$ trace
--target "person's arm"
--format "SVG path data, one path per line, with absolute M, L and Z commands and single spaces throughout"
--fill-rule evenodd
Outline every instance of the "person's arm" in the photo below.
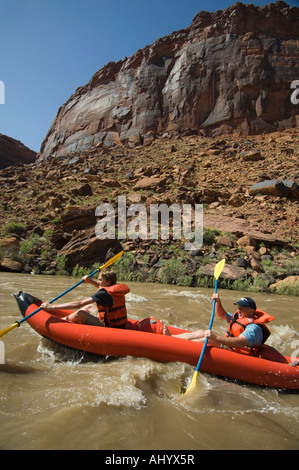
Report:
M 95 302 L 94 301 L 91 297 L 86 299 L 71 302 L 63 304 L 58 305 L 54 305 L 48 302 L 45 302 L 41 304 L 40 308 L 46 310 L 55 310 L 59 309 L 63 310 L 66 309 L 77 309 Z
M 209 338 L 208 344 L 219 347 L 222 345 L 232 348 L 236 348 L 241 349 L 247 346 L 249 346 L 249 343 L 246 337 L 242 335 L 236 338 L 234 337 L 227 337 L 215 334 L 210 330 L 206 330 L 205 333 L 205 338 Z
M 209 337 L 209 343 L 219 347 L 221 344 L 232 348 L 236 348 L 241 349 L 245 347 L 251 347 L 261 345 L 263 341 L 263 334 L 261 326 L 254 324 L 250 324 L 246 326 L 246 327 L 243 333 L 237 338 L 233 337 L 228 337 L 217 335 L 207 330 L 205 337 Z
M 213 302 L 215 298 L 216 302 L 215 310 L 216 312 L 219 317 L 220 318 L 226 320 L 226 316 L 227 312 L 225 311 L 223 307 L 220 299 L 218 293 L 214 293 L 212 297 Z

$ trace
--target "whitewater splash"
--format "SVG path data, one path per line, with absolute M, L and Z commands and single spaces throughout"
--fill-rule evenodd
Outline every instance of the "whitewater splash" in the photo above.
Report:
M 275 325 L 271 326 L 271 334 L 268 340 L 267 339 L 267 344 L 277 349 L 284 354 L 290 354 L 290 347 L 294 342 L 294 347 L 298 347 L 299 341 L 299 334 L 292 326 L 286 325 L 281 325 L 279 326 Z

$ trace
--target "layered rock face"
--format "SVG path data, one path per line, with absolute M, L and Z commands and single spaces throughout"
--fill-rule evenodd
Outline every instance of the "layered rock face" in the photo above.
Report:
M 217 135 L 239 131 L 245 134 L 253 134 L 298 125 L 298 107 L 291 102 L 291 83 L 299 77 L 298 51 L 299 43 L 299 30 L 298 25 L 299 7 L 290 8 L 284 1 L 261 7 L 237 3 L 224 11 L 199 13 L 188 28 L 171 34 L 138 51 L 132 56 L 116 63 L 111 62 L 96 73 L 87 85 L 79 88 L 59 110 L 40 150 L 40 159 L 88 150 L 99 144 L 110 146 L 126 143 L 133 145 L 145 143 L 157 135 L 165 133 L 198 132 L 204 135 Z
M 35 152 L 24 145 L 21 142 L 0 133 L 0 169 L 3 169 L 9 166 L 15 165 L 21 163 L 25 163 L 25 164 L 34 162 L 36 159 L 36 152 Z

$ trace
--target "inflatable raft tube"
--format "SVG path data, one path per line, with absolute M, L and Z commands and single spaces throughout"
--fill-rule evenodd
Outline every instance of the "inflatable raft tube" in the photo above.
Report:
M 40 310 L 26 321 L 40 335 L 61 345 L 75 349 L 88 352 L 102 356 L 112 356 L 123 357 L 128 356 L 143 357 L 160 362 L 184 362 L 196 367 L 202 348 L 204 344 L 161 334 L 164 326 L 156 319 L 150 317 L 140 321 L 134 320 L 127 320 L 126 329 L 119 329 L 72 323 L 61 319 L 71 312 L 64 310 L 55 310 L 55 315 L 44 310 Z M 201 371 L 211 374 L 247 383 L 288 390 L 299 390 L 299 358 L 292 358 L 278 354 L 280 362 L 254 357 L 215 347 L 207 346 L 201 367 Z M 38 309 L 42 301 L 26 293 L 20 292 L 14 295 L 20 310 L 24 317 Z M 169 326 L 172 335 L 187 331 L 174 327 Z

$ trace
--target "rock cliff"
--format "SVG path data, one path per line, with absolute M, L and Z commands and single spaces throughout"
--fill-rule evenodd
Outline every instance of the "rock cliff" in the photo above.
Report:
M 0 134 L 0 170 L 10 166 L 22 163 L 33 163 L 36 158 L 36 152 L 35 152 L 24 145 L 19 141 L 5 135 Z
M 161 134 L 193 133 L 214 136 L 226 133 L 256 134 L 283 128 L 295 127 L 298 123 L 298 107 L 291 103 L 291 82 L 299 78 L 298 52 L 299 38 L 299 7 L 290 8 L 284 1 L 261 7 L 237 3 L 223 11 L 197 13 L 189 27 L 159 39 L 130 57 L 115 63 L 109 63 L 96 73 L 86 85 L 79 88 L 59 110 L 40 148 L 40 159 L 89 150 L 98 145 L 112 146 L 124 143 L 134 146 L 146 143 Z

